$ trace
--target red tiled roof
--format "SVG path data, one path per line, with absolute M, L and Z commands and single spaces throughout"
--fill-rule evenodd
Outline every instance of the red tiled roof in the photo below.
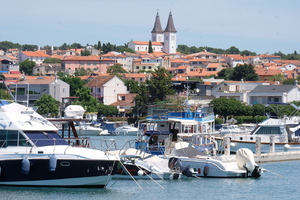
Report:
M 138 45 L 149 45 L 149 41 L 134 41 L 132 42 Z M 164 45 L 160 42 L 152 42 L 152 45 L 158 46 L 162 46 Z
M 49 55 L 44 53 L 45 52 L 39 51 L 23 51 L 21 52 L 27 56 L 32 57 L 51 57 Z

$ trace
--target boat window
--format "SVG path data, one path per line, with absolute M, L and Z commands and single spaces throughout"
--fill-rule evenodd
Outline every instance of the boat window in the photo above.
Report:
M 277 135 L 281 134 L 280 127 L 260 127 L 258 131 L 255 133 L 256 135 L 259 134 L 277 134 Z
M 24 132 L 34 144 L 38 147 L 42 146 L 57 145 L 68 145 L 68 143 L 55 132 L 53 131 L 24 131 Z
M 26 146 L 29 144 L 26 144 L 26 140 L 23 135 L 18 132 L 19 131 L 5 130 L 0 130 L 0 147 L 15 146 Z

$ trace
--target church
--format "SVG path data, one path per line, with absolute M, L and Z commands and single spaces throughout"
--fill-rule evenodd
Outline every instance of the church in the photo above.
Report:
M 163 31 L 161 24 L 159 14 L 157 13 L 155 20 L 154 26 L 151 32 L 152 37 L 151 38 L 153 52 L 163 52 L 167 54 L 175 54 L 176 52 L 177 47 L 176 40 L 176 29 L 174 25 L 172 14 L 170 11 L 169 15 L 166 28 Z M 128 43 L 128 47 L 133 50 L 137 52 L 138 51 L 144 51 L 148 52 L 149 45 L 149 41 L 132 41 L 132 40 Z

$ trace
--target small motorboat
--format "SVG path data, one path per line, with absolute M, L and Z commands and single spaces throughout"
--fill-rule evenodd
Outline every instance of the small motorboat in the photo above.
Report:
M 117 135 L 137 135 L 138 133 L 138 131 L 139 129 L 133 126 L 129 125 L 122 125 L 124 126 L 117 127 L 115 132 L 116 132 Z
M 264 170 L 255 163 L 254 156 L 251 150 L 244 148 L 237 151 L 236 155 L 219 155 L 221 156 L 203 155 L 199 154 L 199 151 L 192 145 L 185 142 L 181 142 L 184 144 L 176 143 L 172 151 L 169 155 L 171 164 L 169 168 L 177 168 L 182 166 L 189 166 L 193 171 L 194 176 L 203 177 L 228 178 L 242 178 L 253 177 L 258 178 Z

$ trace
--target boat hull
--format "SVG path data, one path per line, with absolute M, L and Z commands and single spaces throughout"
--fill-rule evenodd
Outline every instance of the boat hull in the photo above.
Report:
M 203 158 L 183 158 L 179 157 L 181 162 L 184 166 L 189 166 L 194 172 L 194 176 L 212 178 L 244 178 L 248 177 L 247 172 L 248 171 L 244 170 L 238 169 L 235 163 L 222 164 L 222 162 L 215 160 L 211 160 Z
M 32 159 L 28 158 L 30 165 L 28 173 L 22 172 L 23 165 L 22 164 L 23 159 L 12 159 L 0 160 L 1 171 L 0 178 L 0 185 L 11 186 L 31 186 L 38 187 L 36 186 L 45 187 L 72 187 L 95 188 L 105 188 L 115 171 L 114 166 L 116 162 L 112 160 L 84 160 L 80 159 L 76 160 L 71 160 L 67 159 L 61 160 L 57 160 L 56 168 L 52 171 L 49 170 L 49 159 Z

